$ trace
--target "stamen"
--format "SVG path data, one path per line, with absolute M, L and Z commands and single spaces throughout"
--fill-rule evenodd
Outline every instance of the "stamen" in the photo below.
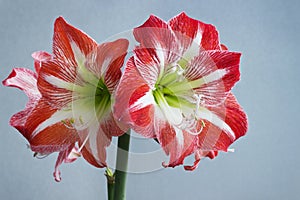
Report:
M 85 139 L 81 146 L 79 147 L 78 152 L 79 153 L 80 153 L 82 149 L 85 145 L 87 142 L 89 138 L 89 134 L 88 134 Z
M 34 157 L 38 159 L 42 159 L 45 158 L 51 154 L 43 154 L 38 152 L 34 152 L 33 154 L 33 158 Z M 27 148 L 31 149 L 32 150 L 29 144 L 26 144 Z
M 80 152 L 78 151 L 76 147 L 74 147 L 67 157 L 66 161 L 64 162 L 72 162 L 77 159 L 77 158 L 81 156 Z
M 177 127 L 180 129 L 185 131 L 189 133 L 189 134 L 196 135 L 200 134 L 202 131 L 204 126 L 201 126 L 199 131 L 197 127 L 198 125 L 198 121 L 193 114 L 189 117 L 184 116 L 182 121 Z
M 202 103 L 202 99 L 203 95 L 199 94 L 199 95 L 194 94 L 194 97 L 197 99 L 195 112 L 195 116 L 199 116 L 199 111 Z M 203 120 L 202 121 L 203 127 L 205 127 L 205 124 Z
M 199 110 L 201 102 L 201 100 L 203 96 L 204 95 L 198 94 L 200 95 L 194 94 L 194 96 L 196 99 L 196 111 Z
M 196 135 L 200 134 L 205 126 L 205 123 L 202 119 L 200 122 L 201 122 L 201 126 L 199 128 L 199 119 L 197 117 L 197 113 L 200 111 L 198 111 L 201 105 L 201 103 L 202 95 L 200 95 L 194 94 L 192 100 L 191 98 L 190 103 L 194 105 L 194 107 L 193 112 L 187 115 L 186 115 L 183 113 L 182 112 L 183 118 L 182 122 L 177 126 L 177 127 L 188 132 L 189 134 Z
M 82 126 L 84 123 L 84 122 L 82 118 L 82 115 L 81 117 L 80 115 L 79 120 Z
M 50 155 L 51 154 L 43 154 L 38 152 L 34 152 L 33 157 L 37 158 L 38 159 L 43 159 Z
M 182 76 L 185 71 L 179 64 L 175 65 L 177 66 L 177 73 L 180 77 L 181 80 L 183 80 L 184 76 Z
M 74 129 L 74 124 L 75 122 L 74 118 L 69 119 L 61 120 L 61 121 L 66 127 L 70 129 Z
M 165 76 L 167 74 L 176 72 L 177 68 L 177 66 L 175 65 L 170 65 L 170 67 L 166 67 Z
M 234 153 L 235 151 L 235 149 L 231 148 L 232 149 L 227 149 L 227 153 L 228 152 Z
M 206 126 L 204 121 L 202 120 L 201 119 L 202 127 L 205 127 Z

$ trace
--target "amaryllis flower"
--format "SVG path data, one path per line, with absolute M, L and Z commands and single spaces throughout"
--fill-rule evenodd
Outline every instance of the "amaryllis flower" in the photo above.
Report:
M 24 136 L 29 141 L 31 150 L 41 155 L 46 155 L 53 152 L 60 152 L 56 165 L 54 175 L 56 180 L 60 181 L 60 173 L 57 167 L 63 162 L 68 162 L 72 161 L 81 154 L 88 162 L 97 167 L 106 167 L 106 153 L 105 148 L 110 144 L 112 136 L 118 136 L 124 133 L 121 129 L 118 123 L 114 120 L 111 109 L 111 105 L 112 101 L 111 96 L 121 76 L 121 70 L 128 47 L 128 40 L 122 39 L 105 43 L 99 45 L 92 39 L 81 31 L 66 23 L 61 16 L 55 22 L 54 28 L 53 45 L 53 55 L 43 52 L 34 53 L 36 73 L 26 69 L 14 69 L 12 73 L 3 83 L 4 85 L 17 87 L 23 90 L 29 98 L 25 110 L 18 113 L 13 116 L 10 121 L 11 125 L 18 129 Z
M 195 169 L 202 157 L 214 158 L 220 150 L 227 151 L 230 144 L 246 133 L 247 127 L 247 121 L 246 116 L 231 92 L 232 87 L 240 79 L 239 66 L 241 53 L 229 52 L 226 47 L 220 44 L 217 30 L 212 26 L 188 17 L 185 13 L 181 14 L 166 22 L 153 15 L 142 25 L 134 29 L 133 33 L 135 38 L 140 45 L 135 48 L 134 55 L 128 61 L 116 93 L 114 111 L 115 117 L 122 122 L 128 124 L 131 128 L 145 137 L 156 138 L 170 158 L 169 162 L 163 165 L 172 167 L 182 164 L 187 156 L 194 153 L 195 157 L 194 165 L 184 167 L 189 170 Z
M 77 138 L 76 133 L 71 133 L 68 129 L 66 133 L 70 136 L 66 142 L 56 144 L 52 144 L 44 145 L 44 140 L 48 137 L 52 137 L 51 141 L 52 140 L 56 140 L 52 135 L 51 131 L 54 129 L 49 129 L 41 135 L 46 138 L 41 138 L 33 134 L 33 130 L 37 122 L 38 124 L 40 120 L 33 118 L 38 116 L 40 118 L 47 117 L 52 111 L 48 112 L 43 116 L 39 116 L 42 115 L 37 107 L 41 105 L 41 94 L 37 87 L 37 83 L 38 73 L 40 69 L 41 62 L 51 58 L 51 55 L 45 52 L 36 52 L 32 54 L 34 60 L 35 72 L 25 68 L 17 68 L 13 69 L 10 75 L 2 82 L 6 86 L 15 87 L 23 90 L 29 99 L 24 110 L 17 113 L 12 116 L 10 120 L 10 124 L 22 133 L 25 138 L 29 141 L 31 150 L 35 152 L 34 156 L 38 158 L 42 158 L 47 155 L 56 151 L 60 152 L 59 153 L 55 166 L 55 173 L 54 171 L 55 180 L 60 181 L 60 173 L 58 167 L 64 162 L 71 162 L 76 160 L 78 152 L 75 146 L 76 138 Z M 66 126 L 59 126 L 55 128 L 61 128 L 62 132 L 66 131 Z

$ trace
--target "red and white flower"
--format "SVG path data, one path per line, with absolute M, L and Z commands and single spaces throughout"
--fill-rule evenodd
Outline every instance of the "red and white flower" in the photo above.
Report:
M 114 120 L 111 108 L 112 101 L 111 97 L 121 76 L 121 69 L 127 52 L 128 42 L 126 39 L 119 39 L 115 41 L 104 43 L 99 45 L 87 35 L 81 31 L 66 23 L 62 16 L 55 20 L 54 28 L 53 45 L 53 55 L 43 52 L 34 53 L 36 73 L 26 69 L 14 69 L 8 78 L 3 81 L 3 85 L 16 87 L 22 89 L 29 96 L 29 101 L 24 110 L 14 115 L 10 121 L 11 125 L 18 129 L 29 142 L 31 150 L 39 154 L 43 155 L 55 152 L 60 152 L 56 163 L 54 175 L 56 180 L 60 181 L 58 166 L 63 162 L 72 162 L 80 152 L 88 162 L 97 167 L 106 167 L 106 152 L 105 148 L 110 144 L 112 136 L 118 136 L 124 133 L 121 129 L 119 123 Z
M 195 162 L 193 166 L 185 166 L 186 169 L 191 170 L 195 168 L 202 157 L 214 158 L 220 150 L 227 151 L 230 144 L 246 133 L 247 127 L 247 118 L 230 90 L 240 78 L 239 67 L 241 53 L 229 52 L 225 46 L 220 44 L 217 30 L 212 26 L 188 17 L 185 13 L 181 14 L 166 22 L 153 15 L 142 25 L 134 29 L 133 34 L 139 45 L 134 50 L 134 55 L 129 60 L 116 92 L 114 110 L 115 117 L 123 123 L 127 124 L 138 133 L 146 137 L 157 139 L 166 153 L 170 156 L 169 163 L 163 165 L 172 167 L 183 164 L 184 158 L 191 154 L 195 153 Z

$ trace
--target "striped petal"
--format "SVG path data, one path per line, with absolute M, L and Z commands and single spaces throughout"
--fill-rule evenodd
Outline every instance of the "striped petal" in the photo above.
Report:
M 197 136 L 189 133 L 188 132 L 170 124 L 166 119 L 164 115 L 160 109 L 155 109 L 155 120 L 154 124 L 156 136 L 160 144 L 166 153 L 169 157 L 169 162 L 167 163 L 164 162 L 163 165 L 166 167 L 174 167 L 183 164 L 185 158 L 194 152 L 196 145 L 197 140 Z
M 56 181 L 60 181 L 60 172 L 58 168 L 63 162 L 70 162 L 75 160 L 75 158 L 70 156 L 76 140 L 73 132 L 70 138 L 70 129 L 61 124 L 61 120 L 48 120 L 55 115 L 55 110 L 49 107 L 49 106 L 41 97 L 41 95 L 37 87 L 37 73 L 27 69 L 21 68 L 15 68 L 8 77 L 2 82 L 6 86 L 15 87 L 23 90 L 29 99 L 24 110 L 13 115 L 10 120 L 10 124 L 18 130 L 29 142 L 31 150 L 35 152 L 38 155 L 47 155 L 58 150 L 59 154 L 55 167 L 54 177 Z M 44 52 L 35 52 L 33 54 L 35 69 L 39 71 L 41 62 L 50 59 L 50 55 Z M 52 121 L 52 123 L 46 123 L 46 121 Z
M 146 137 L 154 137 L 153 120 L 153 107 L 154 99 L 148 94 L 152 92 L 151 91 L 145 80 L 141 77 L 135 65 L 133 57 L 131 57 L 127 63 L 124 73 L 116 90 L 115 95 L 115 102 L 113 110 L 115 118 L 119 121 L 130 126 L 132 128 Z
M 97 43 L 87 35 L 78 29 L 70 25 L 61 17 L 56 19 L 54 26 L 53 45 L 53 59 L 44 60 L 39 60 L 41 65 L 40 76 L 38 82 L 38 86 L 43 96 L 53 103 L 54 106 L 59 109 L 71 102 L 72 94 L 72 87 L 74 83 L 81 85 L 88 80 L 84 79 L 87 77 L 93 78 L 93 76 L 87 76 L 88 72 L 84 73 L 83 74 L 82 69 L 89 55 L 96 51 Z M 45 53 L 39 53 L 39 55 L 34 54 L 35 57 L 46 56 Z
M 135 64 L 139 72 L 143 78 L 148 84 L 149 86 L 153 88 L 160 74 L 163 73 L 164 69 L 163 64 L 164 66 L 164 56 L 156 56 L 156 51 L 152 48 L 139 48 L 134 50 L 135 54 L 134 58 Z M 163 63 L 162 65 L 160 64 Z
M 39 71 L 42 65 L 42 62 L 44 62 L 51 59 L 52 58 L 51 54 L 48 53 L 43 51 L 39 51 L 32 53 L 32 56 L 34 60 L 34 66 L 37 73 L 39 73 Z
M 168 23 L 175 34 L 178 42 L 184 51 L 182 55 L 182 59 L 180 62 L 182 66 L 183 66 L 196 56 L 202 51 L 209 50 L 220 50 L 220 46 L 219 42 L 218 33 L 214 26 L 209 24 L 204 23 L 189 17 L 183 12 L 177 16 L 171 19 Z
M 240 77 L 239 66 L 240 58 L 241 54 L 239 53 L 224 51 L 204 51 L 206 52 L 201 52 L 198 56 L 194 58 L 188 66 L 186 72 L 186 78 L 193 82 L 191 83 L 197 94 L 201 95 L 201 101 L 202 105 L 214 105 L 218 104 L 223 103 L 229 92 Z
M 49 60 L 42 60 L 41 63 L 40 77 L 38 81 L 38 86 L 43 96 L 55 105 L 55 107 L 59 109 L 65 106 L 72 101 L 72 89 L 74 82 L 81 86 L 86 80 L 84 74 L 88 74 L 88 72 L 84 73 L 83 74 L 82 69 L 89 55 L 96 51 L 97 43 L 87 35 L 78 29 L 70 25 L 61 17 L 56 19 L 54 27 L 53 44 L 53 58 Z M 38 55 L 34 54 L 35 57 L 41 56 L 42 52 Z M 92 78 L 94 76 L 87 76 Z
M 4 86 L 6 86 L 18 88 L 25 92 L 25 93 L 28 97 L 30 101 L 32 101 L 41 97 L 40 93 L 37 88 L 37 74 L 34 72 L 28 69 L 24 68 L 14 68 L 7 78 L 2 82 Z
M 106 166 L 101 163 L 99 165 L 99 161 L 97 161 L 95 157 L 91 152 L 91 150 L 87 144 L 86 146 L 85 146 L 81 149 L 81 153 L 85 160 L 90 164 L 98 168 L 102 168 Z
M 75 69 L 78 63 L 82 61 L 82 56 L 86 56 L 97 47 L 97 43 L 85 33 L 69 24 L 61 17 L 56 19 L 54 26 L 53 45 L 53 51 L 54 57 L 63 62 L 67 63 L 70 68 L 70 72 L 73 73 L 76 71 Z M 62 73 L 64 72 L 59 72 Z
M 103 77 L 106 85 L 111 93 L 112 93 L 120 79 L 121 75 L 121 70 L 120 70 L 123 65 L 125 56 L 126 56 L 129 43 L 128 40 L 124 39 L 118 39 L 118 40 L 101 44 L 97 47 L 97 51 L 96 64 L 90 65 L 90 71 L 91 71 L 95 74 L 99 75 L 99 77 Z
M 155 80 L 160 79 L 165 70 L 165 67 L 171 64 L 180 59 L 182 49 L 176 41 L 175 35 L 168 24 L 152 14 L 147 21 L 142 25 L 134 29 L 133 33 L 136 40 L 141 44 L 134 50 L 135 54 L 135 63 L 139 71 L 146 81 L 152 86 L 155 84 Z
M 140 43 L 142 48 L 157 48 L 167 50 L 175 49 L 179 50 L 179 48 L 174 41 L 176 41 L 175 36 L 170 27 L 168 24 L 159 18 L 153 15 L 151 15 L 146 21 L 144 24 L 134 29 L 133 33 L 136 40 L 136 41 Z
M 202 47 L 201 48 L 201 43 L 203 32 L 203 30 L 206 25 L 206 24 L 188 17 L 185 13 L 182 13 L 177 16 L 171 19 L 168 23 L 176 36 L 178 42 L 183 50 L 182 59 L 181 63 L 183 64 L 183 63 L 187 62 L 193 58 L 198 55 Z
M 217 106 L 207 108 L 207 113 L 210 113 L 210 117 L 203 115 L 202 114 L 205 125 L 203 132 L 199 135 L 199 139 L 198 146 L 200 150 L 207 151 L 219 151 L 217 150 L 227 151 L 229 146 L 236 140 L 241 136 L 245 135 L 248 126 L 247 123 L 247 119 L 246 115 L 232 94 L 230 93 L 225 102 L 225 104 Z
M 184 166 L 184 169 L 188 171 L 192 171 L 196 169 L 198 167 L 200 160 L 206 157 L 211 158 L 209 159 L 213 159 L 218 155 L 218 151 L 203 151 L 199 149 L 198 148 L 195 152 L 195 160 L 193 164 L 194 165 L 188 165 Z
M 38 101 L 41 97 L 41 95 L 37 88 L 37 84 L 36 86 L 37 81 L 36 79 L 37 75 L 36 73 L 28 69 L 22 68 L 17 68 L 13 69 L 9 76 L 2 82 L 4 86 L 14 87 L 18 88 L 24 91 L 27 96 L 28 96 L 29 100 L 26 105 L 25 109 L 13 115 L 10 120 L 10 125 L 16 128 L 20 132 L 27 138 L 30 138 L 24 132 L 26 122 L 32 111 L 35 107 Z
M 25 124 L 22 134 L 26 137 L 30 144 L 31 150 L 39 153 L 48 154 L 53 152 L 62 151 L 72 144 L 74 144 L 78 139 L 76 130 L 67 123 L 72 120 L 72 113 L 70 112 L 60 111 L 51 107 L 43 98 L 37 104 L 28 117 Z
M 107 166 L 106 161 L 106 149 L 110 144 L 112 136 L 106 134 L 102 129 L 99 123 L 95 121 L 94 123 L 90 125 L 87 129 L 78 132 L 81 139 L 80 146 L 84 145 L 83 149 L 82 150 L 82 154 L 83 156 L 88 162 L 96 167 L 102 168 Z
M 239 105 L 235 98 L 233 94 L 229 94 L 224 104 L 208 108 L 211 110 L 207 110 L 206 113 L 210 113 L 210 117 L 205 117 L 202 119 L 205 125 L 202 131 L 198 136 L 197 144 L 197 148 L 195 151 L 195 161 L 193 165 L 189 166 L 184 166 L 185 169 L 190 171 L 196 169 L 201 159 L 208 157 L 211 159 L 215 158 L 218 154 L 218 151 L 228 151 L 228 147 L 235 141 L 242 136 L 245 135 L 248 127 L 247 120 L 247 116 Z
M 53 174 L 55 181 L 60 182 L 61 180 L 61 173 L 59 169 L 59 166 L 63 163 L 70 163 L 75 161 L 80 155 L 77 150 L 77 148 L 73 145 L 71 145 L 64 150 L 60 152 L 59 153 L 55 166 L 55 170 Z
M 59 152 L 59 154 L 55 165 L 55 169 L 53 175 L 56 181 L 61 181 L 59 166 L 63 163 L 69 163 L 75 161 L 80 155 L 75 146 L 75 144 L 78 140 L 77 131 L 68 124 L 68 121 L 71 121 L 70 114 L 63 111 L 59 111 L 52 108 L 41 98 L 36 107 L 32 111 L 28 117 L 25 125 L 21 132 L 27 139 L 29 141 L 31 150 L 37 153 L 42 155 L 46 155 L 50 154 L 54 152 Z
M 107 116 L 103 117 L 100 122 L 100 127 L 107 136 L 108 137 L 115 136 L 119 136 L 123 134 L 126 130 L 126 126 L 125 126 L 114 119 L 113 115 L 111 111 Z
M 60 63 L 56 60 L 50 60 L 42 63 L 42 67 L 40 71 L 40 76 L 38 80 L 38 87 L 44 98 L 48 100 L 55 108 L 60 109 L 64 107 L 69 104 L 72 100 L 72 94 L 73 96 L 72 90 L 74 81 L 76 78 L 76 72 L 71 72 L 74 74 L 65 74 L 67 73 L 71 73 L 66 63 Z

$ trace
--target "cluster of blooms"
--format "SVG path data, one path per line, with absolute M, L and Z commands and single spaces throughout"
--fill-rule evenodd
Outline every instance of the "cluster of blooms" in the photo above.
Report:
M 59 151 L 54 174 L 55 180 L 60 181 L 60 173 L 58 167 L 64 162 L 72 162 L 80 155 L 91 164 L 99 168 L 107 166 L 106 159 L 106 149 L 110 144 L 113 136 L 121 136 L 129 128 L 145 137 L 156 139 L 169 157 L 169 163 L 162 163 L 166 167 L 174 167 L 182 164 L 187 156 L 194 154 L 196 160 L 192 166 L 185 166 L 185 170 L 194 170 L 202 157 L 214 158 L 219 151 L 228 151 L 228 147 L 236 140 L 247 132 L 247 121 L 246 116 L 231 92 L 232 87 L 240 79 L 239 65 L 241 53 L 229 52 L 224 45 L 220 44 L 217 30 L 213 26 L 188 17 L 184 12 L 166 22 L 153 15 L 142 25 L 133 30 L 134 39 L 139 43 L 133 51 L 133 55 L 127 60 L 123 74 L 121 70 L 128 51 L 129 41 L 124 38 L 102 44 L 98 44 L 86 34 L 70 25 L 60 16 L 54 23 L 53 54 L 41 51 L 33 53 L 35 72 L 24 68 L 15 68 L 9 76 L 2 83 L 6 86 L 17 87 L 25 92 L 29 99 L 24 110 L 13 115 L 10 122 L 28 141 L 36 156 L 43 156 Z

